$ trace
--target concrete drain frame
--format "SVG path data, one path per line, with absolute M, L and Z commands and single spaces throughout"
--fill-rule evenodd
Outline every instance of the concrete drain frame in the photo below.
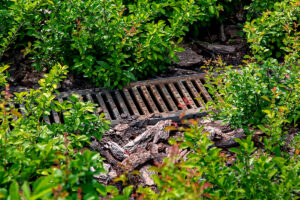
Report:
M 107 120 L 111 121 L 113 126 L 114 125 L 121 123 L 125 120 L 136 116 L 137 120 L 149 118 L 148 124 L 153 124 L 160 120 L 170 119 L 175 121 L 179 119 L 179 117 L 183 112 L 185 117 L 200 117 L 205 115 L 205 103 L 212 100 L 212 98 L 204 86 L 205 82 L 205 74 L 195 74 L 191 75 L 164 78 L 142 81 L 138 81 L 130 84 L 121 90 L 111 90 L 104 88 L 89 89 L 65 92 L 61 92 L 56 99 L 61 102 L 67 99 L 73 94 L 77 94 L 82 97 L 82 100 L 86 102 L 89 101 L 97 105 L 97 109 L 104 113 Z M 48 123 L 61 123 L 62 116 L 53 110 L 50 115 L 43 119 Z

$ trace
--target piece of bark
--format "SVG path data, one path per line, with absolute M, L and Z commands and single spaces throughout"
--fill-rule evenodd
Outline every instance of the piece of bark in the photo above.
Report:
M 161 121 L 159 122 L 154 126 L 150 129 L 146 130 L 145 132 L 138 136 L 132 141 L 131 141 L 124 146 L 124 150 L 127 151 L 127 150 L 131 153 L 138 148 L 144 148 L 146 147 L 148 142 L 149 142 L 154 138 L 156 134 L 160 134 L 157 136 L 156 135 L 156 140 L 158 140 L 164 135 L 160 132 L 167 126 L 171 123 L 171 120 L 166 120 L 168 121 Z
M 236 48 L 235 46 L 227 45 L 214 44 L 210 44 L 202 42 L 197 42 L 196 44 L 200 46 L 200 47 L 208 50 L 214 53 L 219 54 L 232 54 L 236 53 Z
M 151 159 L 151 153 L 148 151 L 144 149 L 138 149 L 140 150 L 136 153 L 134 153 L 127 157 L 121 164 L 123 167 L 125 171 L 132 171 L 138 167 L 145 163 Z
M 202 132 L 204 133 L 207 132 L 210 134 L 206 136 L 211 140 L 220 139 L 222 138 L 220 138 L 223 133 L 222 132 L 218 127 L 206 126 L 205 126 Z
M 154 163 L 162 163 L 165 157 L 167 157 L 167 154 L 165 153 L 157 153 L 159 154 L 154 154 L 156 155 L 152 154 L 152 159 Z
M 104 146 L 105 147 L 110 150 L 110 151 L 114 157 L 121 161 L 125 159 L 125 158 L 129 156 L 125 154 L 125 150 L 116 143 L 112 141 L 108 141 Z
M 113 157 L 109 151 L 105 149 L 104 145 L 100 144 L 97 140 L 93 140 L 90 146 L 91 150 L 96 151 L 98 151 L 102 157 L 106 158 L 107 162 L 116 167 L 116 165 L 117 167 L 119 162 Z
M 151 171 L 148 169 L 152 166 L 148 165 L 147 165 L 143 167 L 140 170 L 140 175 L 143 181 L 146 186 L 151 186 L 155 185 L 155 184 L 151 176 L 156 173 Z
M 216 120 L 218 121 L 211 122 L 205 125 L 203 126 L 205 126 L 202 132 L 207 132 L 210 134 L 207 136 L 210 140 L 214 141 L 215 146 L 219 147 L 226 148 L 238 145 L 238 143 L 234 140 L 237 138 L 241 139 L 241 138 L 245 137 L 245 135 L 244 130 L 240 128 L 235 130 L 231 130 L 231 128 L 229 124 L 228 123 L 224 124 L 223 125 L 222 120 Z
M 155 135 L 153 141 L 153 143 L 158 143 L 159 141 L 163 141 L 168 139 L 169 137 L 169 131 L 165 131 L 164 129 L 166 129 L 164 128 L 171 125 L 171 121 L 169 120 L 167 121 L 163 124 L 162 125 L 158 130 Z
M 148 146 L 149 151 L 150 149 L 151 154 L 157 154 L 158 152 L 158 145 L 154 143 L 150 143 Z

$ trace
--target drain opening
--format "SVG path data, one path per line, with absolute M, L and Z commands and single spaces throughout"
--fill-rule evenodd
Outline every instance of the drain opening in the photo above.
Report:
M 144 94 L 141 89 L 141 87 L 137 87 L 137 89 L 143 101 L 147 108 L 150 113 L 153 113 L 153 110 L 146 99 Z
M 178 83 L 175 82 L 174 85 L 180 95 L 184 101 L 186 106 L 187 106 L 188 109 L 191 109 L 192 108 L 190 104 L 186 101 L 189 101 L 187 99 L 183 94 L 179 86 L 178 87 Z
M 59 118 L 61 123 L 64 123 L 64 116 L 62 111 L 58 113 Z
M 82 95 L 82 99 L 85 103 L 86 101 L 87 103 L 88 99 L 86 95 Z
M 108 100 L 105 94 L 101 93 L 101 97 L 103 98 L 104 102 L 109 113 L 109 115 L 110 115 L 112 120 L 116 119 L 116 117 L 113 112 L 113 110 L 109 102 L 108 101 Z
M 175 104 L 179 110 L 183 110 L 183 109 L 180 105 L 179 107 L 180 104 L 177 98 L 175 97 L 168 84 L 165 84 L 165 86 L 170 95 L 172 99 L 175 103 Z
M 198 97 L 194 96 L 194 95 L 192 91 L 191 92 L 191 88 L 189 88 L 186 82 L 187 81 L 184 81 L 182 82 L 187 91 L 192 98 L 193 101 L 197 107 L 201 107 L 201 105 L 199 103 L 196 99 Z
M 123 109 L 121 108 L 120 103 L 117 99 L 115 92 L 111 92 L 111 95 L 114 102 L 116 106 L 118 111 L 119 111 L 120 114 L 124 113 Z
M 135 104 L 140 115 L 144 115 L 144 114 L 135 96 L 133 93 L 132 89 L 128 89 L 128 91 L 134 103 Z
M 49 120 L 51 124 L 55 123 L 53 115 L 53 111 L 51 111 L 49 117 L 48 115 L 49 119 Z
M 150 86 L 146 86 L 147 89 L 150 95 L 153 100 L 153 101 L 155 104 L 157 108 L 160 113 L 164 111 L 163 110 L 160 104 L 155 97 L 150 88 Z
M 170 105 L 169 104 L 169 103 L 166 98 L 161 89 L 158 85 L 155 85 L 155 86 L 159 93 L 162 98 L 162 99 L 167 107 L 167 108 L 169 111 L 173 111 Z
M 134 115 L 133 111 L 126 97 L 125 96 L 124 92 L 122 90 L 118 91 L 120 92 L 120 94 L 123 99 L 126 106 L 130 114 L 130 115 Z
M 208 102 L 207 99 L 201 91 L 197 84 L 196 84 L 195 80 L 191 80 L 191 81 L 193 85 L 196 89 L 199 94 L 200 94 L 200 98 L 202 98 L 199 100 L 203 100 L 205 104 L 206 103 Z

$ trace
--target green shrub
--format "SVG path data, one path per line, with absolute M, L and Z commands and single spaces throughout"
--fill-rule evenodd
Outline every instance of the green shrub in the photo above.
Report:
M 215 77 L 208 77 L 206 86 L 209 87 L 210 94 L 214 94 L 215 101 L 213 106 L 218 112 L 214 114 L 217 118 L 229 121 L 233 127 L 248 127 L 248 125 L 257 125 L 266 123 L 268 119 L 266 110 L 270 108 L 280 110 L 285 110 L 284 115 L 285 124 L 296 123 L 300 116 L 299 95 L 299 66 L 290 64 L 279 64 L 277 60 L 273 59 L 268 59 L 260 63 L 254 62 L 247 63 L 247 66 L 239 70 L 229 69 L 226 72 Z
M 244 140 L 237 140 L 241 148 L 232 148 L 230 151 L 236 155 L 236 160 L 229 166 L 226 165 L 227 157 L 220 149 L 213 147 L 213 143 L 202 133 L 203 127 L 198 127 L 197 122 L 185 131 L 184 137 L 178 141 L 172 141 L 173 146 L 171 158 L 166 158 L 164 162 L 153 169 L 159 174 L 153 176 L 159 192 L 157 194 L 149 188 L 144 188 L 140 187 L 138 191 L 141 195 L 141 199 L 158 199 L 162 200 L 199 199 L 297 199 L 297 194 L 300 188 L 299 181 L 300 165 L 297 155 L 293 156 L 273 156 L 268 152 L 264 152 L 254 147 L 254 143 L 251 140 L 251 136 Z M 179 149 L 189 149 L 191 151 L 185 160 L 178 158 Z
M 250 20 L 261 16 L 263 12 L 270 11 L 272 11 L 276 2 L 281 2 L 284 0 L 252 0 L 250 4 L 245 6 L 244 8 L 248 11 L 247 14 L 247 19 Z
M 11 35 L 19 35 L 16 39 L 18 46 L 25 48 L 25 55 L 29 54 L 33 60 L 33 66 L 39 69 L 50 66 L 59 61 L 70 66 L 72 70 L 79 72 L 99 85 L 113 87 L 124 85 L 133 80 L 162 71 L 175 57 L 175 52 L 182 49 L 176 47 L 175 39 L 184 35 L 184 31 L 188 30 L 187 25 L 194 22 L 198 19 L 206 19 L 206 14 L 201 12 L 194 0 L 170 1 L 166 0 L 158 3 L 146 0 L 140 0 L 125 7 L 122 0 L 102 0 L 88 1 L 82 0 L 78 1 L 18 0 L 8 8 L 3 8 L 2 12 L 7 12 L 15 18 L 10 29 Z M 5 46 L 4 51 L 11 44 L 6 37 L 1 43 Z M 159 18 L 160 14 L 168 12 L 167 18 Z
M 89 102 L 84 103 L 75 95 L 68 100 L 61 102 L 55 100 L 54 90 L 67 72 L 66 66 L 56 65 L 51 69 L 49 74 L 45 75 L 45 78 L 40 80 L 40 89 L 27 92 L 15 93 L 14 99 L 9 92 L 9 86 L 6 85 L 6 90 L 2 93 L 0 101 L 0 182 L 0 199 L 59 199 L 97 199 L 99 195 L 106 196 L 108 192 L 118 194 L 115 188 L 106 188 L 97 182 L 93 176 L 101 172 L 105 172 L 102 163 L 99 153 L 88 150 L 86 148 L 90 141 L 92 135 L 101 140 L 101 134 L 108 129 L 109 122 L 105 120 L 103 115 L 97 116 L 94 114 L 95 110 L 94 104 Z M 63 124 L 49 124 L 42 119 L 50 115 L 50 109 L 64 115 Z M 1 86 L 5 85 L 5 77 L 2 72 L 8 67 L 0 67 L 0 74 Z M 24 106 L 18 109 L 14 105 L 17 103 Z
M 276 56 L 277 58 L 281 57 L 287 53 L 286 48 L 290 48 L 292 44 L 287 41 L 289 37 L 299 37 L 298 24 L 300 17 L 299 2 L 295 0 L 286 0 L 279 3 L 275 3 L 272 11 L 265 11 L 261 17 L 257 18 L 250 22 L 246 22 L 244 29 L 247 39 L 254 54 L 258 54 L 264 57 Z

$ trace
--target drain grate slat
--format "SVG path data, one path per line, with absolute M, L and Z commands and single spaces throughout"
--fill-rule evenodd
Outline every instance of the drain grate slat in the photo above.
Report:
M 179 87 L 181 90 L 187 102 L 184 102 L 189 105 L 193 108 L 197 108 L 197 106 L 193 100 L 193 98 L 192 98 L 187 90 L 183 84 L 182 81 L 179 81 L 178 84 L 180 87 Z
M 146 100 L 148 104 L 151 108 L 154 113 L 159 113 L 159 111 L 156 105 L 152 99 L 151 95 L 150 94 L 145 86 L 141 86 L 141 90 L 143 93 Z
M 121 119 L 120 114 L 116 105 L 112 97 L 110 92 L 107 90 L 104 91 L 106 97 L 107 97 L 108 102 L 111 106 L 112 111 L 116 119 Z
M 183 109 L 187 109 L 187 106 L 186 106 L 184 101 L 183 100 L 181 96 L 173 84 L 174 83 L 167 84 L 169 87 L 171 91 L 174 95 L 176 99 L 178 102 L 178 103 L 177 107 Z
M 52 114 L 53 120 L 55 123 L 60 123 L 60 120 L 59 115 L 56 111 L 52 110 Z
M 24 116 L 25 114 L 25 110 L 26 110 L 24 105 L 22 104 L 20 104 L 19 107 L 19 109 L 18 109 L 20 113 Z
M 125 102 L 122 97 L 119 91 L 117 90 L 116 89 L 115 94 L 117 99 L 120 104 L 120 106 L 123 112 L 128 116 L 130 116 L 130 113 Z
M 159 86 L 164 94 L 165 94 L 166 98 L 166 100 L 167 100 L 172 111 L 177 111 L 178 109 L 171 96 L 169 92 L 164 84 L 159 84 Z
M 43 116 L 43 121 L 48 124 L 50 124 L 51 123 L 49 117 L 50 116 L 45 116 L 44 118 Z
M 94 103 L 94 101 L 91 95 L 92 94 L 87 94 L 86 96 L 88 101 L 91 101 L 89 102 Z
M 104 102 L 104 100 L 102 96 L 101 97 L 101 93 L 97 93 L 96 96 L 97 99 L 100 106 L 101 107 L 106 118 L 106 119 L 110 120 L 113 118 L 111 118 L 108 110 Z
M 134 103 L 133 99 L 132 99 L 130 94 L 128 90 L 129 89 L 123 89 L 123 92 L 128 102 L 128 103 L 132 109 L 133 113 L 133 114 L 138 116 L 140 115 L 138 110 L 135 104 Z
M 187 80 L 189 81 L 186 81 L 186 83 L 192 93 L 194 97 L 194 99 L 197 103 L 198 101 L 198 103 L 203 110 L 205 108 L 205 106 L 201 100 L 199 99 L 201 99 L 201 95 L 199 94 L 194 86 L 191 81 Z
M 159 104 L 159 105 L 161 108 L 163 112 L 168 112 L 168 109 L 163 100 L 158 91 L 154 85 L 150 85 L 150 88 L 154 96 Z
M 148 110 L 148 109 L 141 96 L 139 93 L 138 89 L 135 87 L 134 88 L 133 86 L 132 91 L 136 98 L 137 102 L 139 105 L 143 114 L 145 115 L 149 115 L 150 113 Z
M 207 102 L 208 101 L 212 101 L 212 99 L 207 91 L 199 79 L 196 79 L 195 82 L 196 84 L 199 88 L 201 92 L 204 96 Z

